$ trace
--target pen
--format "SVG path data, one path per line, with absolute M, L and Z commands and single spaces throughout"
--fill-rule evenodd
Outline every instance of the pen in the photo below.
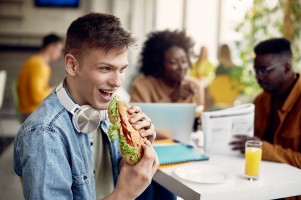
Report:
M 187 147 L 191 148 L 195 148 L 191 145 L 187 144 L 183 144 L 179 141 L 175 139 L 173 139 L 173 142 L 184 145 Z

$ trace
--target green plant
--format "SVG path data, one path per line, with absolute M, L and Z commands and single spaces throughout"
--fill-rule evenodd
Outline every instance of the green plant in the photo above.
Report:
M 296 70 L 300 72 L 300 68 L 301 54 L 300 56 L 301 50 L 300 42 L 301 24 L 301 11 L 300 13 L 301 7 L 301 1 L 299 0 L 280 0 L 280 6 L 283 10 L 284 14 L 283 24 L 281 30 L 284 37 L 289 39 L 292 43 L 292 47 L 294 55 L 294 65 Z

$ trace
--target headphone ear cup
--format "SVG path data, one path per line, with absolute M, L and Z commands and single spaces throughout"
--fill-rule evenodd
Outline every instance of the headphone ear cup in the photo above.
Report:
M 72 120 L 73 125 L 77 132 L 81 132 L 78 125 L 78 115 L 75 113 L 74 115 L 73 113 Z
M 100 123 L 102 120 L 100 112 L 94 109 L 91 106 L 87 105 L 83 105 L 85 106 L 81 106 L 74 114 L 72 119 L 75 129 L 79 132 L 86 133 L 90 133 L 95 131 L 99 127 Z
M 99 126 L 101 121 L 105 120 L 107 117 L 107 111 L 105 110 L 96 110 L 89 105 L 86 105 L 80 106 L 73 101 L 68 95 L 64 86 L 64 81 L 63 81 L 56 87 L 55 91 L 58 98 L 60 102 L 68 112 L 69 112 L 73 115 L 72 118 L 73 127 L 75 128 L 77 132 L 86 133 L 91 133 L 95 131 Z

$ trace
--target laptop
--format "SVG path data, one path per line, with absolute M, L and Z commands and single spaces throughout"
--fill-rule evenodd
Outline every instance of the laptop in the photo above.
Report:
M 137 103 L 131 102 L 130 104 L 134 106 L 139 106 L 142 110 L 151 120 L 156 130 L 168 130 L 172 138 L 173 139 L 184 144 L 189 144 L 190 137 L 193 127 L 195 116 L 196 104 L 188 103 Z

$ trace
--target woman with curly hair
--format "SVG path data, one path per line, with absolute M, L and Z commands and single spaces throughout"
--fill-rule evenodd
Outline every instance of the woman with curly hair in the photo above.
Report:
M 150 33 L 145 43 L 141 53 L 141 65 L 140 72 L 144 75 L 137 78 L 132 85 L 131 96 L 131 102 L 164 102 L 187 103 L 195 103 L 199 105 L 204 105 L 204 92 L 199 82 L 186 76 L 188 70 L 191 66 L 190 58 L 191 51 L 194 44 L 190 37 L 188 37 L 184 31 L 172 31 L 167 30 L 163 31 L 159 31 Z
M 141 66 L 140 71 L 143 75 L 137 78 L 132 85 L 131 98 L 131 102 L 151 102 L 156 103 L 160 102 L 191 103 L 196 103 L 199 105 L 204 105 L 204 96 L 201 88 L 199 82 L 186 76 L 187 72 L 191 65 L 189 57 L 194 44 L 192 40 L 188 37 L 184 31 L 171 31 L 168 30 L 164 31 L 153 32 L 149 34 L 141 53 Z M 172 200 L 176 199 L 176 196 L 161 186 L 154 182 L 148 187 L 148 189 L 137 199 L 161 199 Z M 170 134 L 157 130 L 157 138 L 162 138 L 169 137 Z

